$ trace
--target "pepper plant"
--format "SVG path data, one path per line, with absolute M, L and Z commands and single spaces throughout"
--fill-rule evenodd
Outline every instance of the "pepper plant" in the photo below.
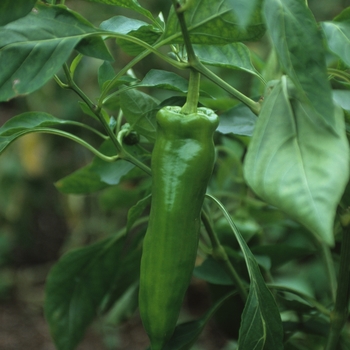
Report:
M 29 95 L 53 79 L 63 90 L 73 90 L 84 116 L 78 120 L 58 118 L 45 112 L 31 110 L 11 118 L 0 129 L 0 153 L 22 136 L 31 133 L 49 133 L 73 140 L 90 151 L 94 157 L 89 164 L 62 179 L 57 179 L 56 186 L 62 193 L 85 194 L 114 189 L 126 178 L 137 179 L 138 183 L 150 178 L 129 210 L 125 227 L 109 237 L 67 253 L 54 265 L 47 279 L 45 313 L 57 350 L 71 350 L 76 348 L 94 319 L 111 313 L 121 302 L 130 313 L 139 311 L 152 350 L 193 348 L 208 322 L 215 317 L 234 341 L 231 346 L 240 350 L 263 349 L 350 349 L 348 313 L 350 277 L 349 153 L 348 139 L 350 100 L 350 6 L 331 20 L 318 23 L 305 0 L 196 0 L 163 2 L 163 13 L 154 14 L 134 0 L 91 0 L 96 6 L 109 5 L 116 15 L 95 26 L 81 14 L 70 9 L 70 1 L 4 0 L 0 3 L 0 102 Z M 212 303 L 201 317 L 183 323 L 179 316 L 191 275 L 210 285 Z M 75 74 L 86 57 L 99 59 L 98 80 L 99 96 L 91 96 L 80 86 Z M 323 280 L 305 287 L 291 274 L 284 276 L 286 265 L 298 269 L 302 260 L 318 259 Z M 166 70 L 155 66 L 142 77 L 134 73 L 135 67 L 148 56 L 156 58 Z M 253 82 L 244 93 L 228 80 L 242 73 Z M 131 58 L 124 67 L 118 67 L 112 54 L 115 44 Z M 95 146 L 71 131 L 83 128 L 95 134 L 101 144 Z M 256 42 L 269 47 L 265 57 L 260 57 L 255 50 Z M 129 17 L 118 14 L 119 8 L 128 9 Z M 312 270 L 306 268 L 306 279 L 312 280 Z M 223 98 L 214 97 L 218 90 Z

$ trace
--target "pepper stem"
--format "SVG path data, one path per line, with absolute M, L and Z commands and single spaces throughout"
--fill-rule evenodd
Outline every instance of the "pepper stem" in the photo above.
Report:
M 186 102 L 182 108 L 181 111 L 182 114 L 190 114 L 195 113 L 197 112 L 197 108 L 199 96 L 200 80 L 200 73 L 192 69 L 191 68 L 190 73 L 190 74 L 188 90 Z

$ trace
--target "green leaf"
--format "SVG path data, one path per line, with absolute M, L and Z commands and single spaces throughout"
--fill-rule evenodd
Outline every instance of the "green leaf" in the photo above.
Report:
M 333 234 L 333 222 L 337 205 L 344 190 L 349 177 L 349 167 L 348 162 L 349 148 L 345 133 L 345 126 L 341 110 L 337 108 L 333 117 L 336 121 L 335 128 L 330 127 L 310 105 L 301 100 L 294 94 L 293 86 L 289 91 L 286 76 L 277 83 L 264 101 L 246 157 L 244 167 L 244 172 L 247 183 L 255 193 L 267 202 L 281 209 L 304 225 L 316 235 L 319 239 L 332 245 L 334 241 Z
M 258 5 L 262 5 L 260 0 L 227 0 L 228 3 L 237 17 L 239 25 L 243 27 L 244 27 L 248 24 L 251 17 Z
M 223 134 L 227 134 L 231 133 L 239 135 L 252 136 L 255 126 L 257 119 L 256 115 L 246 106 L 242 104 L 236 106 L 225 112 L 220 115 L 220 122 L 217 131 Z
M 187 3 L 189 7 L 185 10 L 185 18 L 192 44 L 197 44 L 216 45 L 225 44 L 242 41 L 250 41 L 259 39 L 265 33 L 265 27 L 262 20 L 260 11 L 256 10 L 253 15 L 247 27 L 244 28 L 239 25 L 239 21 L 232 11 L 231 6 L 227 0 L 216 2 L 209 0 L 200 0 Z M 181 32 L 176 13 L 172 8 L 169 15 L 164 35 L 162 39 L 171 39 L 171 43 L 182 43 L 183 41 Z
M 188 322 L 178 325 L 175 329 L 174 333 L 169 341 L 164 345 L 164 350 L 187 350 L 191 349 L 194 344 L 197 340 L 202 332 L 204 328 L 210 319 L 221 306 L 231 297 L 236 294 L 236 292 L 232 292 L 217 301 L 204 316 L 197 320 Z
M 321 25 L 327 41 L 328 48 L 334 53 L 342 60 L 343 60 L 346 65 L 350 66 L 350 17 L 346 20 L 342 21 L 322 22 Z
M 100 3 L 110 5 L 117 6 L 133 10 L 143 15 L 153 21 L 154 21 L 154 19 L 151 13 L 147 10 L 141 6 L 137 0 L 86 0 L 88 1 Z
M 45 127 L 50 127 L 65 124 L 69 124 L 70 121 L 56 118 L 49 114 L 44 112 L 26 112 L 9 119 L 0 129 L 0 136 L 12 136 L 27 130 L 31 130 L 36 128 Z
M 2 0 L 0 4 L 0 26 L 6 25 L 6 24 L 16 20 L 27 15 L 33 8 L 34 7 L 37 0 L 18 0 L 16 1 L 16 5 L 14 6 L 13 0 Z
M 149 195 L 144 198 L 140 200 L 132 207 L 130 209 L 128 212 L 127 220 L 127 224 L 126 229 L 128 233 L 136 221 L 144 211 L 146 207 L 150 205 L 151 199 L 151 195 Z
M 344 90 L 333 90 L 333 99 L 335 103 L 343 109 L 349 111 L 350 111 L 350 91 Z
M 321 36 L 316 22 L 310 10 L 306 5 L 304 0 L 266 0 L 264 4 L 264 12 L 268 29 L 274 46 L 286 74 L 291 78 L 297 89 L 324 119 L 328 123 L 334 127 L 336 123 L 334 118 L 333 105 L 330 85 L 328 79 L 325 60 L 325 53 Z
M 131 243 L 131 246 L 126 252 L 124 247 L 122 255 L 122 259 L 118 265 L 116 271 L 113 285 L 110 290 L 101 308 L 103 313 L 111 309 L 115 304 L 123 295 L 128 289 L 132 285 L 139 282 L 140 268 L 140 264 L 142 252 L 140 241 L 144 236 L 144 231 L 137 235 L 137 236 Z M 130 241 L 128 241 L 128 246 L 130 243 Z
M 63 64 L 80 41 L 100 31 L 95 28 L 81 16 L 63 6 L 51 6 L 38 4 L 34 11 L 25 17 L 19 19 L 0 28 L 0 59 L 2 66 L 7 68 L 0 71 L 0 101 L 5 101 L 17 96 L 30 93 L 38 89 L 56 74 Z M 87 49 L 86 44 L 79 47 L 84 50 L 83 47 L 91 53 L 92 49 Z M 99 41 L 99 49 L 103 43 Z M 97 39 L 92 43 L 96 44 Z
M 156 128 L 155 123 L 155 114 L 157 109 L 158 103 L 155 99 L 148 95 L 135 89 L 131 89 L 133 90 L 128 90 L 120 94 L 120 100 L 121 108 L 127 121 L 132 127 L 135 131 L 151 140 L 155 140 L 155 132 Z
M 95 36 L 91 36 L 81 40 L 75 48 L 77 51 L 86 56 L 88 56 L 99 59 L 107 61 L 112 61 L 114 60 L 105 44 L 104 40 L 102 38 Z
M 55 185 L 59 191 L 63 193 L 84 194 L 92 193 L 108 187 L 108 186 L 117 185 L 125 174 L 134 168 L 134 165 L 126 161 L 121 159 L 111 163 L 110 162 L 106 162 L 97 157 L 95 157 L 91 163 L 56 182 Z M 113 144 L 110 140 L 105 141 L 99 149 L 101 153 L 112 156 L 115 155 L 115 148 Z
M 92 164 L 89 165 L 77 170 L 71 174 L 59 180 L 55 184 L 56 188 L 61 192 L 67 194 L 86 194 L 93 193 L 97 191 L 101 190 L 109 186 L 109 185 L 101 181 L 100 176 L 92 170 Z
M 120 277 L 124 274 L 123 267 L 124 267 L 122 250 L 124 246 L 124 241 L 120 235 L 115 237 L 109 238 L 86 247 L 74 250 L 63 256 L 50 272 L 46 285 L 45 315 L 50 327 L 51 334 L 58 350 L 73 350 L 83 337 L 85 331 L 96 315 L 101 306 L 104 299 L 112 288 L 117 289 L 117 282 L 121 283 Z M 123 294 L 129 285 L 120 286 L 119 294 Z
M 230 225 L 240 246 L 242 252 L 246 263 L 250 280 L 250 287 L 248 297 L 243 311 L 241 327 L 239 333 L 238 345 L 240 350 L 263 349 L 283 350 L 283 331 L 282 324 L 278 308 L 275 301 L 262 276 L 257 262 L 254 256 L 230 216 L 219 201 L 210 195 L 206 195 L 220 207 L 226 219 Z
M 230 44 L 217 46 L 213 45 L 194 45 L 194 49 L 196 54 L 201 61 L 206 64 L 214 66 L 227 68 L 232 69 L 237 69 L 245 71 L 258 77 L 262 80 L 262 78 L 258 72 L 254 67 L 251 61 L 250 52 L 248 48 L 244 44 L 240 43 L 234 43 Z
M 150 87 L 169 90 L 178 92 L 187 93 L 188 89 L 188 81 L 175 73 L 162 70 L 151 69 L 145 76 L 141 82 L 136 85 L 139 87 Z
M 138 20 L 122 16 L 115 16 L 101 23 L 100 28 L 110 32 L 126 35 L 132 36 L 137 38 L 149 44 L 153 44 L 161 35 L 161 31 L 157 28 L 145 22 Z M 117 39 L 117 42 L 122 48 L 125 52 L 134 57 L 145 49 L 141 46 L 124 39 Z
M 67 120 L 58 119 L 49 114 L 42 112 L 27 112 L 16 116 L 7 121 L 0 129 L 0 154 L 14 141 L 18 138 L 28 133 L 36 132 L 37 129 L 50 127 L 62 125 L 71 123 Z

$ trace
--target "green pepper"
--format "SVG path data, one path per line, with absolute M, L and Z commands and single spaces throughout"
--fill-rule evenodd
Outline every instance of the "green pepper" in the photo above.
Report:
M 156 141 L 152 154 L 152 198 L 149 222 L 143 245 L 143 252 L 141 262 L 139 301 L 140 315 L 151 342 L 151 350 L 161 350 L 174 331 L 186 290 L 190 282 L 197 252 L 200 226 L 200 215 L 207 186 L 211 176 L 214 164 L 215 152 L 213 140 L 213 134 L 218 125 L 218 116 L 212 111 L 205 108 L 198 108 L 197 113 L 183 114 L 180 107 L 166 107 L 157 112 L 157 134 Z

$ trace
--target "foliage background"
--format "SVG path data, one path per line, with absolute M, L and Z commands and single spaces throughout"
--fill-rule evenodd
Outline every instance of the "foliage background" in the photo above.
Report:
M 56 181 L 88 163 L 93 158 L 90 153 L 73 142 L 52 136 L 32 134 L 22 138 L 11 146 L 0 159 L 0 348 L 4 350 L 21 349 L 54 350 L 43 315 L 44 282 L 48 271 L 61 254 L 75 247 L 80 247 L 108 236 L 125 225 L 127 211 L 142 195 L 143 186 L 132 179 L 124 179 L 117 187 L 86 196 L 61 194 L 53 185 Z M 245 150 L 244 139 L 230 135 L 226 141 L 234 151 L 231 155 L 221 154 L 216 170 L 216 185 L 224 189 L 243 194 L 230 201 L 229 211 L 236 213 L 236 220 L 245 236 L 264 233 L 266 239 L 275 244 L 280 240 L 291 241 L 297 246 L 308 246 L 307 238 L 300 234 L 295 234 L 297 225 L 277 211 L 269 216 L 257 209 L 243 207 L 245 191 L 241 183 L 242 177 L 240 160 Z M 75 93 L 61 89 L 52 81 L 28 97 L 18 98 L 0 105 L 0 125 L 13 116 L 25 111 L 40 110 L 64 119 L 78 119 L 83 118 Z M 136 312 L 117 332 L 111 320 L 100 320 L 93 325 L 78 350 L 98 349 L 144 349 L 148 341 Z M 305 258 L 299 262 L 285 265 L 279 271 L 281 279 L 300 284 L 307 290 L 312 287 L 321 292 L 325 281 L 319 261 L 315 258 Z M 126 10 L 78 0 L 67 0 L 65 5 L 79 12 L 96 25 L 113 15 L 122 14 L 137 17 Z M 194 278 L 187 296 L 183 319 L 201 315 L 209 303 L 209 295 L 220 291 L 210 291 L 206 284 Z M 101 61 L 85 57 L 77 72 L 77 81 L 89 96 L 98 96 L 97 71 Z M 219 329 L 220 321 L 212 322 L 202 336 L 198 350 L 230 349 L 225 328 Z M 350 4 L 350 0 L 310 0 L 309 5 L 317 20 L 329 20 Z M 218 72 L 235 87 L 248 94 L 257 88 L 249 75 L 243 72 Z M 140 79 L 152 68 L 172 70 L 167 64 L 151 55 L 137 65 L 134 72 Z M 254 53 L 254 63 L 258 69 L 260 61 L 266 59 L 268 43 L 266 38 L 260 42 L 249 44 Z M 131 59 L 112 43 L 108 43 L 116 58 L 114 65 L 117 71 Z M 152 12 L 167 11 L 171 1 L 139 1 Z M 226 94 L 203 79 L 202 88 L 228 104 Z M 162 100 L 170 95 L 163 91 L 151 92 Z M 88 133 L 82 137 L 95 142 Z M 225 235 L 224 226 L 216 228 Z M 232 173 L 232 165 L 236 165 L 237 173 Z M 221 320 L 224 325 L 228 320 Z

